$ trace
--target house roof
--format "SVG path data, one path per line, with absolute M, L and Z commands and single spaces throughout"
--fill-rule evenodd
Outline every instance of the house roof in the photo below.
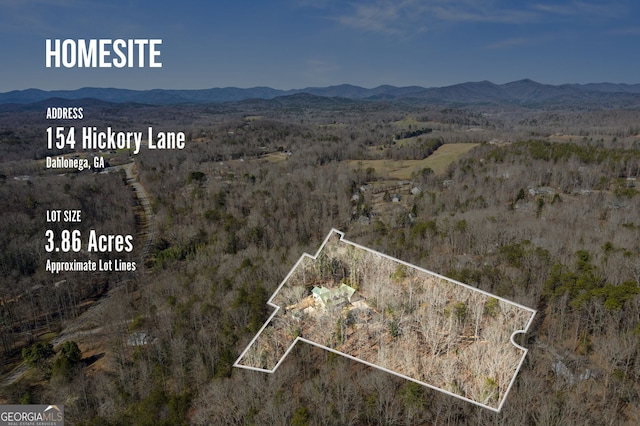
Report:
M 312 289 L 312 293 L 315 297 L 319 299 L 324 306 L 329 306 L 339 304 L 345 302 L 350 302 L 351 296 L 355 293 L 355 289 L 343 283 L 337 288 L 332 289 L 324 287 L 315 287 Z

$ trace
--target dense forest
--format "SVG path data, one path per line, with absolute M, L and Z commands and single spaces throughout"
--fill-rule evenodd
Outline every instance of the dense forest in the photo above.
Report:
M 253 101 L 213 105 L 158 107 L 131 105 L 87 107 L 83 124 L 118 126 L 130 131 L 149 126 L 187 133 L 187 148 L 176 152 L 144 151 L 132 158 L 118 152 L 110 159 L 114 165 L 135 161 L 136 177 L 149 196 L 153 215 L 146 218 L 123 170 L 101 175 L 89 170 L 61 175 L 43 168 L 44 146 L 42 110 L 0 113 L 0 233 L 1 403 L 63 403 L 69 425 L 163 424 L 424 425 L 437 424 L 502 425 L 637 424 L 640 420 L 640 173 L 640 112 L 631 110 L 536 110 L 492 107 L 440 108 L 377 102 L 318 102 L 295 95 L 287 102 Z M 497 413 L 306 344 L 298 344 L 274 374 L 233 368 L 234 362 L 272 312 L 266 302 L 303 253 L 314 253 L 332 227 L 344 232 L 348 240 L 537 310 L 531 329 L 517 342 L 530 350 L 501 412 Z M 45 210 L 53 207 L 82 210 L 84 219 L 77 229 L 136 235 L 136 250 L 127 256 L 144 266 L 134 272 L 93 274 L 83 272 L 52 274 L 44 271 Z M 463 145 L 470 148 L 449 157 L 438 154 Z M 154 229 L 150 250 L 143 251 L 147 229 Z M 27 369 L 16 381 L 9 378 L 19 365 Z

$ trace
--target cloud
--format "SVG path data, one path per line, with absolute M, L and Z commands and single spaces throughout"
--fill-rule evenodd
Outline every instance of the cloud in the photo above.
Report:
M 617 18 L 626 16 L 628 12 L 627 6 L 623 3 L 619 1 L 591 1 L 576 0 L 564 3 L 537 3 L 531 5 L 531 9 L 542 13 L 547 16 L 551 15 L 569 17 L 573 18 L 578 17 L 591 17 L 596 19 L 611 18 Z
M 390 34 L 397 34 L 403 31 L 403 21 L 409 18 L 408 14 L 413 10 L 415 11 L 415 6 L 413 1 L 391 1 L 387 0 L 369 4 L 354 4 L 352 13 L 339 16 L 335 20 L 346 26 L 360 29 L 368 31 L 380 32 Z
M 519 24 L 536 21 L 537 14 L 532 11 L 498 7 L 492 2 L 477 2 L 455 1 L 453 2 L 441 2 L 441 5 L 436 5 L 430 8 L 432 15 L 436 18 L 444 21 L 455 22 L 469 22 Z
M 338 12 L 334 6 L 329 13 L 334 13 L 334 19 L 342 25 L 356 29 L 393 35 L 405 35 L 414 33 L 413 28 L 425 29 L 444 24 L 467 23 L 480 23 L 513 25 L 528 24 L 545 24 L 555 19 L 579 18 L 597 20 L 608 20 L 621 18 L 629 14 L 629 5 L 620 0 L 609 1 L 599 0 L 572 0 L 556 2 L 521 3 L 504 0 L 378 0 L 374 1 L 356 0 Z
M 516 9 L 509 7 L 501 7 L 498 2 L 490 0 L 473 1 L 469 0 L 378 0 L 374 2 L 359 2 L 351 3 L 348 9 L 335 17 L 337 21 L 345 26 L 368 31 L 397 35 L 406 35 L 416 28 L 423 30 L 442 23 L 480 22 L 493 23 L 517 24 L 535 21 L 538 16 L 537 12 L 524 9 Z
M 531 7 L 532 9 L 546 14 L 565 15 L 574 15 L 576 12 L 575 8 L 570 5 L 566 4 L 560 4 L 554 3 L 556 4 L 533 4 Z
M 512 37 L 490 43 L 484 46 L 485 49 L 492 49 L 496 50 L 501 49 L 508 49 L 514 47 L 535 45 L 548 44 L 557 44 L 567 37 L 566 33 L 555 31 L 550 31 L 548 32 L 538 32 L 529 36 L 519 37 Z
M 511 38 L 487 45 L 486 48 L 489 49 L 499 49 L 508 48 L 530 44 L 535 40 L 528 38 Z

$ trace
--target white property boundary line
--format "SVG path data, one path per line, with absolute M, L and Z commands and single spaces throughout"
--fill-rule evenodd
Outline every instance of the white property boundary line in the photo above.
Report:
M 513 385 L 526 356 L 528 349 L 517 344 L 514 340 L 516 334 L 527 332 L 536 314 L 535 310 L 479 289 L 417 266 L 344 239 L 344 233 L 334 228 L 328 234 L 315 255 L 303 254 L 277 288 L 266 303 L 275 309 L 271 315 L 232 366 L 240 368 L 270 373 L 274 373 L 298 341 L 304 342 L 359 362 L 402 378 L 480 406 L 496 412 L 501 410 Z M 381 256 L 404 265 L 437 277 L 507 303 L 528 311 L 532 314 L 524 329 L 514 331 L 510 337 L 510 343 L 524 352 L 509 384 L 497 408 L 489 406 L 416 379 L 407 376 L 397 372 L 363 360 L 301 337 L 296 337 L 272 370 L 243 365 L 239 362 L 246 354 L 257 339 L 278 313 L 281 307 L 273 303 L 273 300 L 305 257 L 316 260 L 334 233 L 340 235 L 340 241 Z

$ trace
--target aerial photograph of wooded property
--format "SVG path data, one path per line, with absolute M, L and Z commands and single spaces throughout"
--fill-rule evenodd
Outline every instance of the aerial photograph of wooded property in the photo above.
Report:
M 78 0 L 67 2 L 0 2 L 0 37 L 3 61 L 0 90 L 0 422 L 33 407 L 57 407 L 67 425 L 639 425 L 640 421 L 640 84 L 637 73 L 640 5 L 626 0 L 562 0 L 558 2 L 355 0 L 351 2 L 295 0 L 275 3 L 183 5 L 115 1 L 108 5 Z
M 344 241 L 339 231 L 332 231 L 315 257 L 303 256 L 270 300 L 270 304 L 286 308 L 273 316 L 235 364 L 272 373 L 298 337 L 305 341 L 415 381 L 421 384 L 440 389 L 487 407 L 498 409 L 512 383 L 526 353 L 525 349 L 511 345 L 510 338 L 515 332 L 525 333 L 536 312 L 482 292 Z
M 126 152 L 107 153 L 110 173 L 42 171 L 39 135 L 45 127 L 23 125 L 41 112 L 27 107 L 2 113 L 3 140 L 2 187 L 3 210 L 2 394 L 5 401 L 39 401 L 65 394 L 66 414 L 125 423 L 150 412 L 149 405 L 192 423 L 245 421 L 278 422 L 297 414 L 372 425 L 389 415 L 394 423 L 421 424 L 455 411 L 461 419 L 490 423 L 533 405 L 531 416 L 569 415 L 595 419 L 604 409 L 623 423 L 634 418 L 640 307 L 638 303 L 640 208 L 636 184 L 640 162 L 636 129 L 639 111 L 559 107 L 549 110 L 526 107 L 477 106 L 453 107 L 329 98 L 316 95 L 294 95 L 267 100 L 171 107 L 172 120 L 165 119 L 167 106 L 117 105 L 93 101 L 92 110 L 106 113 L 111 124 L 149 120 L 159 127 L 189 120 L 187 148 L 174 156 L 147 151 L 130 160 Z M 346 231 L 350 241 L 538 311 L 526 335 L 516 335 L 516 343 L 529 350 L 500 415 L 310 345 L 296 345 L 273 375 L 231 367 L 273 311 L 266 303 L 303 252 L 314 253 L 333 226 Z M 358 271 L 339 267 L 329 286 L 310 274 L 278 304 L 292 314 L 317 290 L 351 284 L 364 308 L 351 314 L 340 311 L 318 331 L 319 344 L 345 351 L 367 336 L 355 332 L 367 320 L 391 353 L 403 339 L 424 339 L 423 351 L 408 356 L 429 356 L 454 344 L 467 349 L 476 338 L 476 314 L 490 322 L 495 302 L 442 305 L 412 281 L 403 268 L 380 272 L 380 278 L 397 282 L 398 288 L 368 289 Z M 136 272 L 47 272 L 43 260 L 45 209 L 49 202 L 80 209 L 87 218 L 76 229 L 99 228 L 102 233 L 136 235 L 137 246 L 126 258 L 138 264 Z M 479 398 L 491 406 L 500 399 L 490 388 L 504 389 L 506 383 L 487 373 L 477 374 Z M 442 373 L 408 360 L 408 376 Z M 445 333 L 419 325 L 433 316 L 452 331 Z M 445 379 L 441 388 L 465 396 L 464 385 Z M 151 209 L 145 208 L 134 181 L 143 187 Z M 310 312 L 300 320 L 306 325 L 315 318 Z M 399 171 L 408 175 L 399 179 L 390 174 Z M 498 338 L 507 341 L 512 330 Z

